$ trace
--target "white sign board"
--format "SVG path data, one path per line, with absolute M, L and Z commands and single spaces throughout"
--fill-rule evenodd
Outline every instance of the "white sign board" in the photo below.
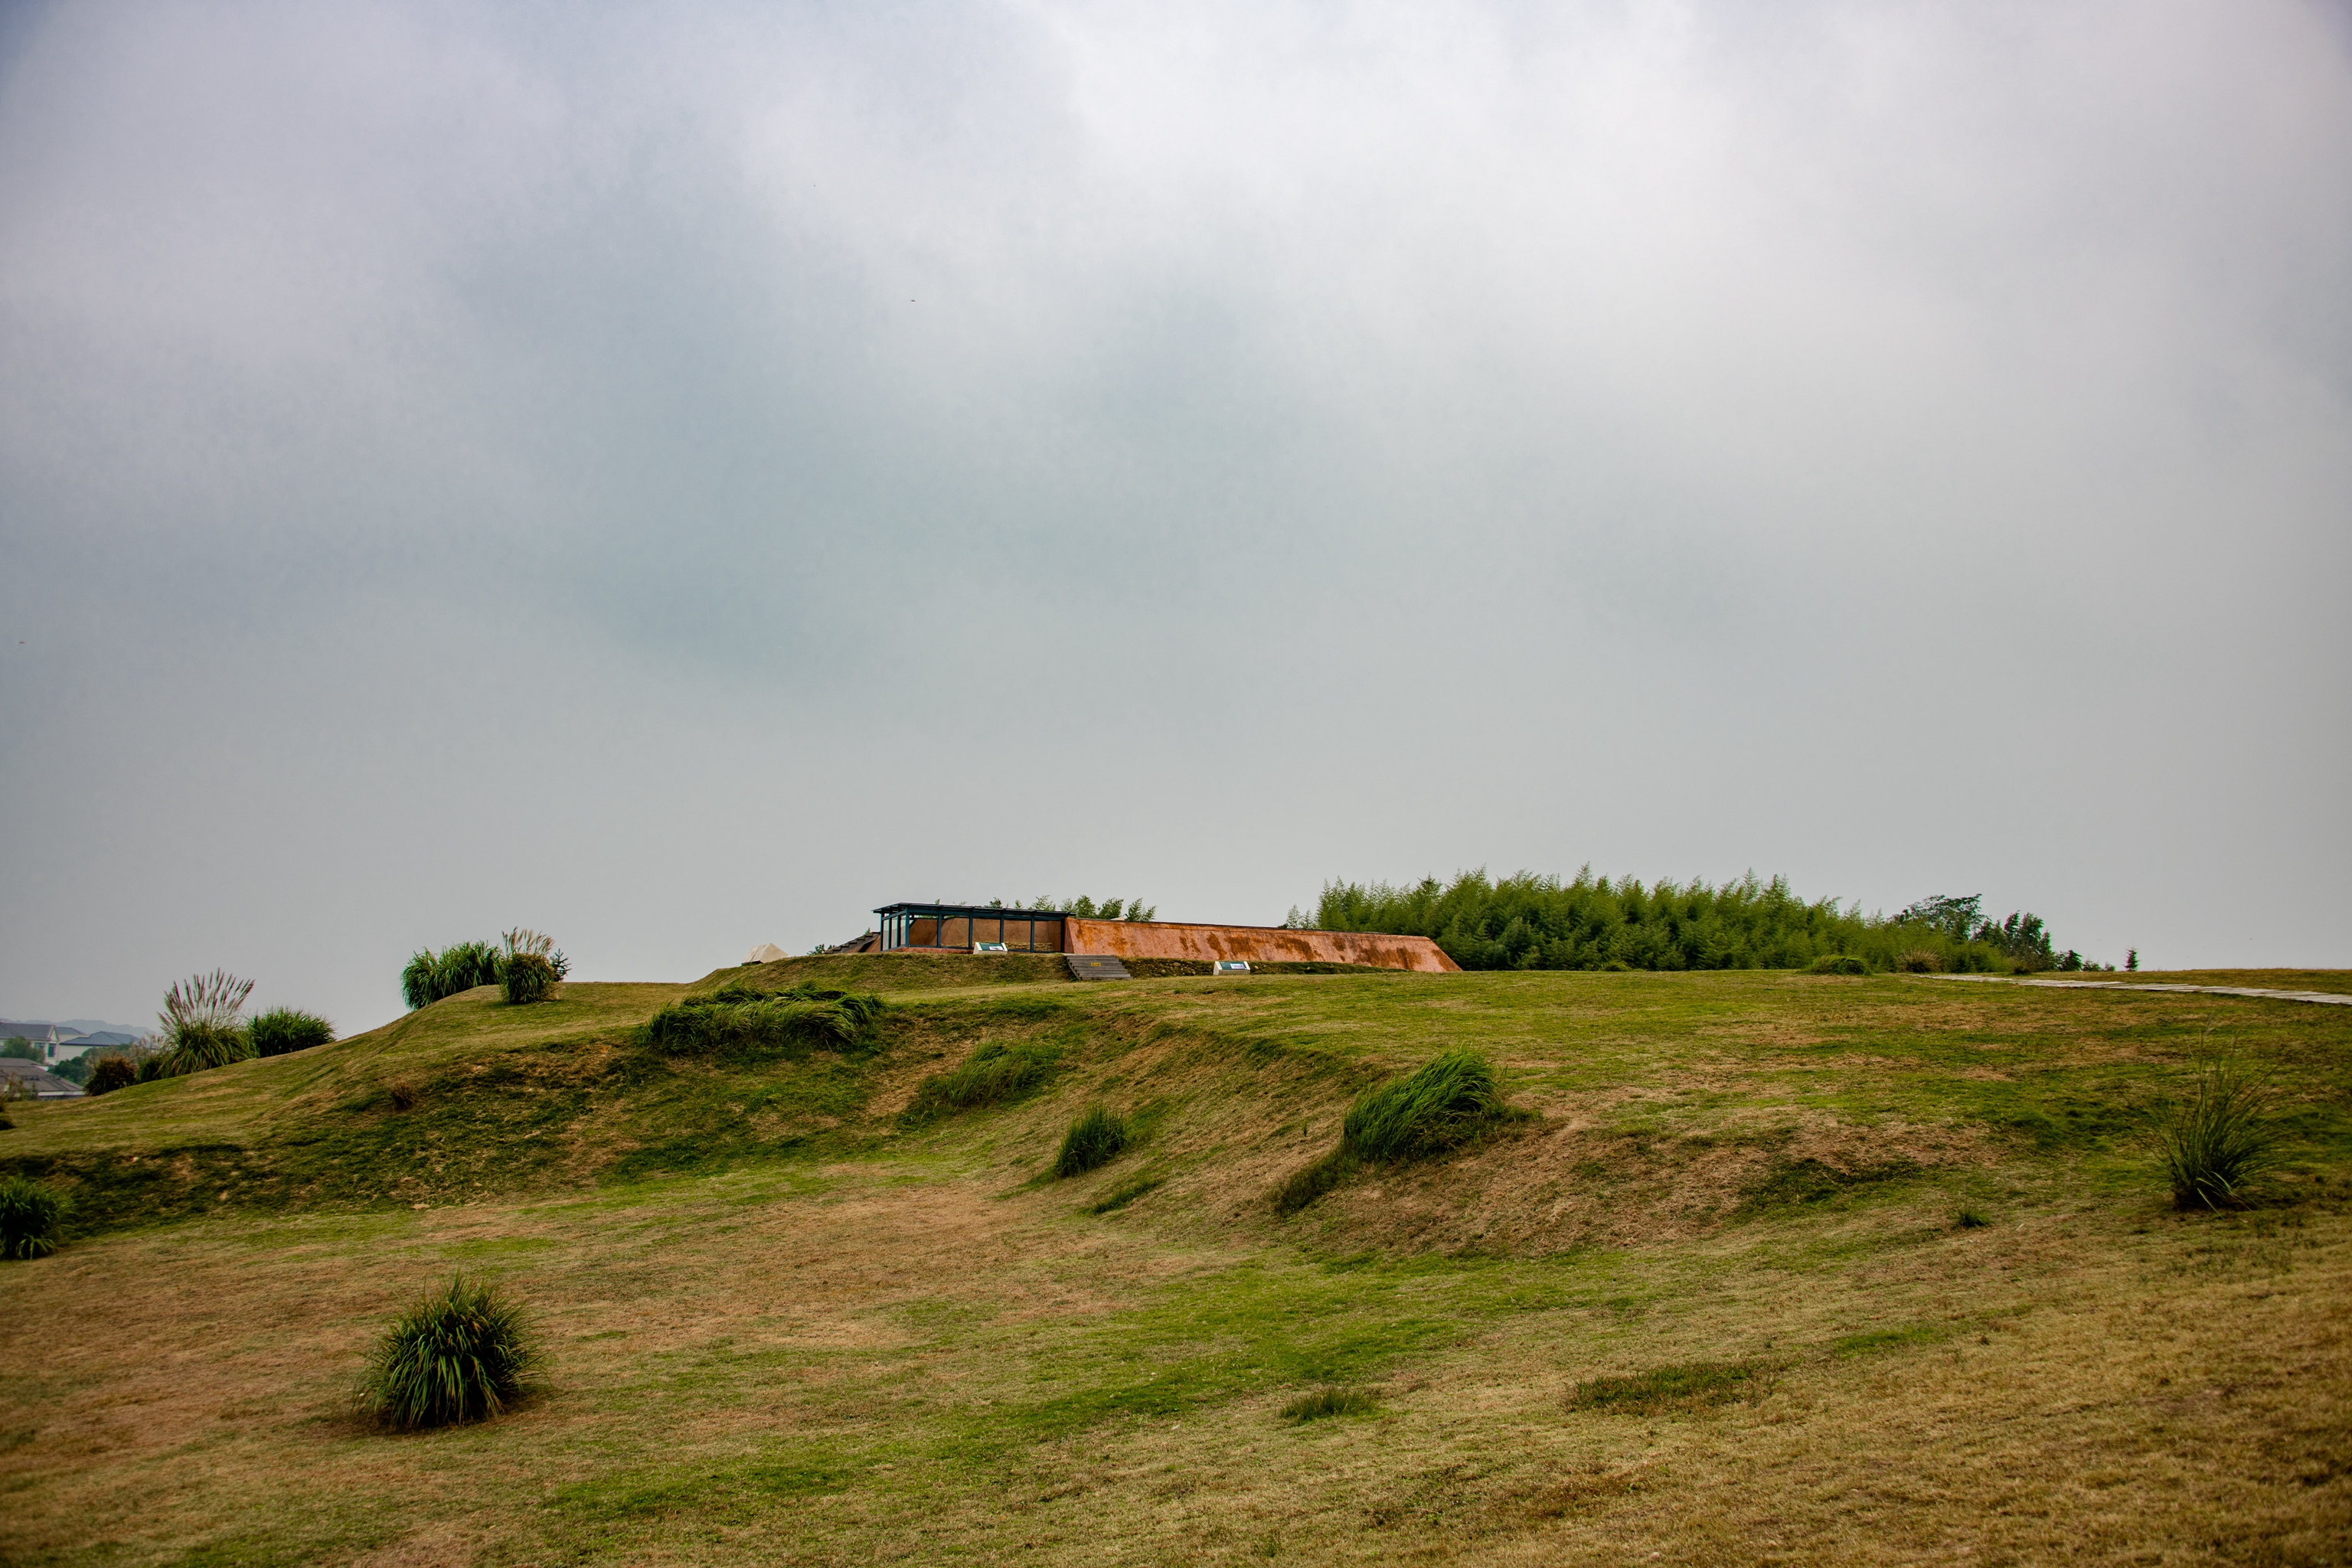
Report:
M 1242 973 L 1250 973 L 1250 964 L 1244 961 L 1214 961 L 1213 964 L 1213 974 Z
M 1009 951 L 1008 944 L 1003 942 L 974 942 L 971 950 L 975 953 L 1004 953 Z

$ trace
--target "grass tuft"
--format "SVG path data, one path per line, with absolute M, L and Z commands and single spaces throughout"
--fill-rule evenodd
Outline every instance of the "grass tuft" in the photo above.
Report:
M 289 1054 L 331 1043 L 335 1037 L 332 1025 L 323 1017 L 289 1008 L 275 1008 L 257 1016 L 247 1027 L 255 1056 L 268 1058 Z
M 2284 1134 L 2270 1116 L 2276 1100 L 2267 1078 L 2233 1057 L 2210 1061 L 2200 1068 L 2192 1095 L 2176 1104 L 2152 1129 L 2151 1140 L 2172 1191 L 2176 1209 L 2242 1207 L 2248 1183 L 2280 1162 Z
M 0 1258 L 25 1259 L 45 1257 L 54 1252 L 62 1240 L 62 1226 L 69 1207 L 67 1199 L 44 1184 L 19 1175 L 0 1182 Z
M 1846 954 L 1829 954 L 1815 958 L 1809 966 L 1809 973 L 1822 975 L 1863 975 L 1868 973 L 1866 963 L 1861 957 Z
M 924 1079 L 901 1119 L 908 1125 L 918 1125 L 957 1111 L 1005 1103 L 1026 1095 L 1051 1078 L 1058 1063 L 1058 1053 L 1049 1047 L 1030 1043 L 1009 1047 L 993 1042 L 982 1044 L 957 1068 Z
M 1109 1214 L 1124 1208 L 1163 1184 L 1166 1178 L 1152 1177 L 1133 1179 L 1121 1184 L 1097 1202 L 1087 1206 L 1086 1212 L 1096 1215 Z
M 1370 1390 L 1355 1385 L 1326 1385 L 1291 1401 L 1280 1412 L 1282 1419 L 1299 1424 L 1320 1419 L 1374 1414 L 1378 1409 L 1377 1402 Z
M 1343 1129 L 1342 1149 L 1362 1161 L 1391 1163 L 1416 1160 L 1444 1153 L 1474 1139 L 1508 1113 L 1488 1060 L 1475 1052 L 1456 1050 L 1442 1053 L 1412 1075 L 1387 1082 L 1361 1094 L 1347 1113 Z
M 1440 1054 L 1414 1073 L 1389 1080 L 1360 1094 L 1346 1114 L 1339 1147 L 1292 1174 L 1274 1194 L 1276 1214 L 1295 1214 L 1336 1187 L 1364 1163 L 1400 1163 L 1438 1156 L 1470 1142 L 1501 1122 L 1519 1115 L 1502 1100 L 1490 1062 L 1476 1053 L 1458 1049 Z
M 1057 1178 L 1074 1177 L 1104 1166 L 1126 1150 L 1133 1140 L 1127 1119 L 1097 1104 L 1071 1123 L 1055 1159 L 1055 1173 Z
M 1986 1227 L 1992 1222 L 1980 1212 L 1973 1208 L 1964 1207 L 1955 1215 L 1953 1222 L 1955 1227 L 1962 1229 Z
M 866 1042 L 886 1007 L 881 997 L 805 984 L 777 994 L 733 984 L 707 996 L 690 997 L 659 1010 L 638 1032 L 639 1044 L 669 1055 L 720 1054 L 751 1060 L 788 1054 L 797 1048 L 847 1049 Z
M 1769 1389 L 1769 1370 L 1755 1363 L 1697 1363 L 1663 1368 L 1628 1376 L 1593 1378 L 1577 1384 L 1567 1399 L 1570 1410 L 1601 1410 L 1619 1414 L 1652 1414 L 1673 1408 L 1693 1409 L 1725 1404 L 1741 1398 L 1759 1397 Z
M 358 1395 L 362 1411 L 384 1426 L 407 1430 L 475 1421 L 497 1415 L 525 1393 L 540 1362 L 540 1352 L 520 1307 L 487 1286 L 469 1286 L 460 1275 L 425 1297 L 395 1321 L 373 1349 Z

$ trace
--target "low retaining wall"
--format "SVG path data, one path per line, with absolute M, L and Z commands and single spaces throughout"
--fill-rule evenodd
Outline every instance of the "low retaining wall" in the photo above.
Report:
M 1458 973 L 1459 967 L 1429 938 L 1389 934 L 1071 918 L 1066 922 L 1065 947 L 1070 952 L 1134 958 L 1342 963 L 1426 973 Z

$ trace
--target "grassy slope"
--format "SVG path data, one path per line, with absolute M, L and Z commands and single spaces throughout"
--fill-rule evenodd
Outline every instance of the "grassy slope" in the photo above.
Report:
M 516 1010 L 478 991 L 324 1050 L 22 1113 L 0 1156 L 77 1187 L 100 1233 L 42 1262 L 0 1266 L 0 1296 L 43 1344 L 0 1404 L 15 1561 L 868 1561 L 882 1555 L 1171 1563 L 1244 1560 L 1888 1561 L 1971 1549 L 1979 1559 L 2339 1561 L 2352 1542 L 2351 1021 L 2336 1010 L 2226 998 L 1755 974 L 1250 977 L 1083 986 L 945 961 L 838 960 L 766 968 L 894 989 L 884 1049 L 733 1073 L 644 1058 L 627 1031 L 681 987 L 567 984 L 558 1003 Z M 531 1301 L 549 1329 L 551 1389 L 514 1417 L 477 1430 L 388 1439 L 355 1427 L 341 1405 L 366 1336 L 410 1293 L 456 1266 L 498 1278 Z M 2127 1140 L 2132 1110 L 2158 1099 L 2196 1051 L 2223 1039 L 2275 1066 L 2301 1143 L 2269 1206 L 2242 1216 L 2174 1217 Z M 1331 1142 L 1353 1088 L 1462 1042 L 1489 1049 L 1541 1124 L 1440 1166 L 1374 1176 L 1280 1222 L 1266 1192 Z M 1058 1049 L 1062 1076 L 1029 1102 L 906 1131 L 896 1119 L 917 1082 L 989 1039 Z M 1573 1407 L 1587 1380 L 1717 1363 L 1746 1368 L 1738 1402 L 1654 1411 Z M 1139 1113 L 1143 1148 L 1075 1183 L 1038 1180 L 1066 1120 L 1095 1099 Z M 1291 1427 L 1275 1414 L 1305 1385 L 1374 1383 L 1382 1414 Z

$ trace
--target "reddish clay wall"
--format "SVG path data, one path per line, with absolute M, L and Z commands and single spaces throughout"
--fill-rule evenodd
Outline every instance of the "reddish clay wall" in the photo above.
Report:
M 1065 948 L 1072 953 L 1257 962 L 1335 962 L 1429 973 L 1459 972 L 1459 967 L 1429 938 L 1389 934 L 1078 919 L 1067 920 Z

